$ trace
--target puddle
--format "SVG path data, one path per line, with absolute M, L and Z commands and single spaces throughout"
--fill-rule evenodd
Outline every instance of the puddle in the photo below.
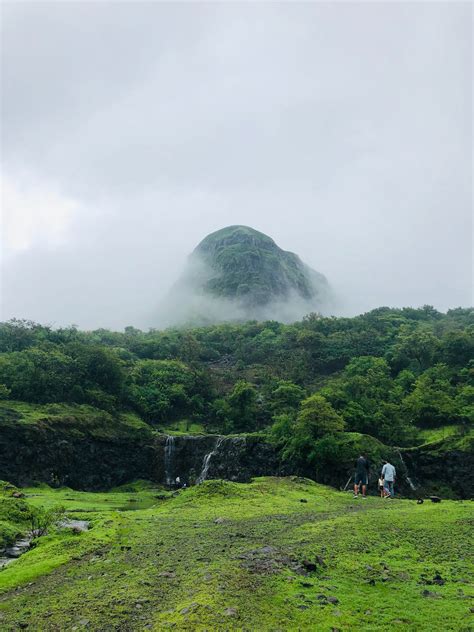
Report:
M 74 530 L 83 532 L 89 530 L 89 522 L 85 520 L 67 519 L 61 522 L 60 522 L 58 526 L 64 528 L 72 529 Z
M 125 504 L 116 507 L 116 510 L 121 511 L 133 511 L 147 509 L 152 507 L 157 504 L 155 499 L 144 499 L 146 500 L 134 501 L 129 501 Z
M 82 508 L 78 506 L 72 509 L 68 509 L 68 514 L 73 514 L 78 513 L 82 514 L 89 513 L 102 513 L 116 511 L 126 512 L 148 509 L 157 505 L 157 500 L 152 499 L 135 502 L 127 502 L 126 504 L 118 502 L 116 504 L 112 501 L 105 506 L 101 505 L 84 507 Z

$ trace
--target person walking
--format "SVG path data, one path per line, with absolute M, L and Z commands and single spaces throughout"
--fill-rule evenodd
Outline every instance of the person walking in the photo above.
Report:
M 396 468 L 392 464 L 385 460 L 384 463 L 381 474 L 381 477 L 384 481 L 384 498 L 394 498 L 394 485 L 396 477 Z
M 356 463 L 356 469 L 354 479 L 354 498 L 357 498 L 359 494 L 361 487 L 362 491 L 362 497 L 366 499 L 366 492 L 368 483 L 369 471 L 369 461 L 364 455 L 360 455 Z

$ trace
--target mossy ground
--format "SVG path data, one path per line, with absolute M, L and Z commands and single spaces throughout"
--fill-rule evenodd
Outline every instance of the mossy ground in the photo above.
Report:
M 451 501 L 419 504 L 406 500 L 385 501 L 375 497 L 362 500 L 303 479 L 262 478 L 245 485 L 214 480 L 171 497 L 144 484 L 99 495 L 40 487 L 27 490 L 27 501 L 36 505 L 60 503 L 92 522 L 90 531 L 77 535 L 63 531 L 40 539 L 37 547 L 0 572 L 0 627 L 6 631 L 26 626 L 31 630 L 165 630 L 386 630 L 471 630 L 473 625 L 470 538 L 474 516 L 471 503 Z M 155 500 L 147 509 L 121 511 L 132 494 L 138 501 Z M 314 570 L 305 571 L 304 561 L 315 562 Z
M 9 425 L 46 426 L 53 428 L 61 428 L 72 433 L 107 439 L 121 436 L 152 435 L 152 428 L 142 420 L 135 413 L 128 411 L 122 411 L 112 414 L 85 404 L 59 403 L 41 404 L 33 404 L 26 402 L 10 400 L 0 402 L 0 429 Z
M 18 492 L 17 488 L 10 484 L 0 480 L 0 550 L 7 547 L 27 531 L 31 521 L 32 511 L 30 505 L 21 498 L 16 498 L 13 494 Z
M 194 422 L 188 419 L 183 419 L 171 422 L 164 426 L 159 426 L 159 431 L 165 434 L 171 434 L 194 435 L 204 434 L 206 431 L 205 427 L 201 423 Z

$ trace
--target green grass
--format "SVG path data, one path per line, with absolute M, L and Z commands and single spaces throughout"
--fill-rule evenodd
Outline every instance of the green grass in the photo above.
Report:
M 0 550 L 10 545 L 30 528 L 30 523 L 32 515 L 32 507 L 22 498 L 16 498 L 12 495 L 18 492 L 17 488 L 0 480 Z
M 466 452 L 466 460 L 472 459 L 472 455 L 474 448 L 474 427 L 450 426 L 444 426 L 440 428 L 424 430 L 421 432 L 425 433 L 422 445 L 409 449 L 414 450 L 419 449 L 428 450 L 434 454 L 439 454 L 442 459 L 445 452 L 452 451 Z
M 460 434 L 461 429 L 459 425 L 446 425 L 438 428 L 431 428 L 423 429 L 419 430 L 418 435 L 419 441 L 417 442 L 421 445 L 442 441 L 450 437 Z
M 34 404 L 11 400 L 0 402 L 0 433 L 2 426 L 31 425 L 50 427 L 54 429 L 62 429 L 75 435 L 88 435 L 97 438 L 114 438 L 127 436 L 152 435 L 152 428 L 133 412 L 121 412 L 114 414 L 83 404 L 67 404 L 63 403 L 45 404 Z
M 206 431 L 203 425 L 198 423 L 192 422 L 188 420 L 184 419 L 169 424 L 163 427 L 160 427 L 160 431 L 166 434 L 185 435 L 197 435 L 204 434 Z
M 28 489 L 27 502 L 49 506 L 58 502 L 91 521 L 91 530 L 80 535 L 56 534 L 40 539 L 37 547 L 0 572 L 0 629 L 16 630 L 20 624 L 34 630 L 67 630 L 87 625 L 90 630 L 293 630 L 460 630 L 471 630 L 472 567 L 469 540 L 474 517 L 471 502 L 444 501 L 439 505 L 402 500 L 384 501 L 376 497 L 354 500 L 352 496 L 299 478 L 260 478 L 247 485 L 213 480 L 136 511 L 116 511 L 120 503 L 134 494 L 138 502 L 163 493 L 144 483 L 99 494 L 42 488 Z M 316 569 L 305 574 L 302 561 L 315 561 Z M 429 584 L 438 573 L 443 579 L 443 585 Z
M 101 513 L 119 510 L 123 511 L 143 509 L 155 506 L 164 499 L 171 495 L 162 488 L 145 481 L 139 481 L 134 484 L 124 485 L 107 492 L 81 492 L 67 488 L 53 489 L 46 485 L 23 489 L 27 501 L 34 507 L 43 507 L 50 508 L 56 505 L 62 505 L 67 511 L 81 514 L 90 512 Z
M 70 530 L 52 529 L 50 534 L 35 541 L 36 547 L 6 569 L 0 570 L 0 592 L 32 580 L 76 559 L 80 559 L 84 552 L 107 544 L 117 538 L 117 533 L 124 522 L 122 518 L 123 512 L 138 511 L 151 507 L 155 507 L 165 499 L 170 497 L 170 493 L 145 481 L 138 481 L 132 484 L 122 486 L 106 493 L 77 492 L 68 488 L 53 489 L 46 485 L 21 489 L 25 496 L 22 500 L 10 497 L 12 489 L 0 495 L 0 542 L 3 533 L 4 538 L 8 537 L 8 544 L 29 530 L 28 518 L 31 512 L 25 512 L 26 509 L 34 510 L 41 507 L 48 509 L 60 506 L 64 507 L 71 519 L 86 519 L 90 524 L 92 530 L 81 539 L 81 534 L 74 534 Z M 22 513 L 26 516 L 23 520 Z

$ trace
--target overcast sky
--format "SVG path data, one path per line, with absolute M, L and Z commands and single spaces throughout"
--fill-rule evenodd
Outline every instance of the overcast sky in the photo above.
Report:
M 76 324 L 84 328 L 154 325 L 155 306 L 179 273 L 187 255 L 207 233 L 230 224 L 247 224 L 272 236 L 282 248 L 296 252 L 309 265 L 325 274 L 341 299 L 340 313 L 354 314 L 382 305 L 395 306 L 433 304 L 440 309 L 472 304 L 472 8 L 470 3 L 258 3 L 218 4 L 2 2 L 2 40 L 2 318 L 27 318 L 56 325 Z

